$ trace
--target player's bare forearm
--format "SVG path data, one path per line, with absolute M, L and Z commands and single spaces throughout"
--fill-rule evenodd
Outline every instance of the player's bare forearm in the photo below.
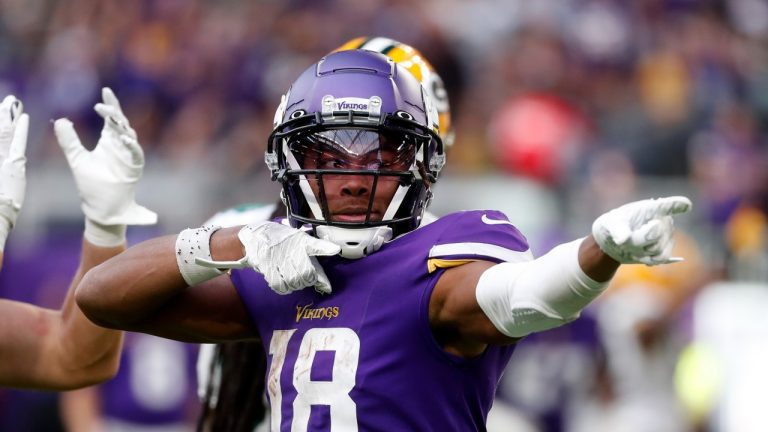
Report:
M 77 387 L 87 384 L 92 384 L 104 381 L 112 377 L 117 372 L 122 341 L 122 332 L 108 329 L 95 325 L 85 316 L 75 302 L 75 290 L 84 276 L 89 270 L 124 251 L 126 246 L 108 247 L 98 247 L 84 240 L 81 262 L 68 292 L 61 310 L 62 325 L 60 335 L 55 340 L 60 359 L 59 363 L 64 372 L 73 377 L 77 377 Z
M 77 288 L 76 295 L 78 305 L 93 322 L 109 328 L 143 332 L 178 340 L 193 342 L 204 342 L 255 337 L 248 317 L 228 277 L 224 275 L 189 288 L 180 273 L 176 259 L 176 236 L 172 235 L 150 240 L 137 245 L 91 270 Z M 238 254 L 242 257 L 242 247 L 237 239 L 236 230 L 223 229 L 221 235 L 217 232 L 211 240 L 211 250 L 215 259 L 230 259 Z M 219 308 L 211 308 L 217 303 Z M 211 313 L 219 309 L 221 313 Z
M 126 329 L 129 325 L 146 317 L 170 300 L 174 296 L 186 288 L 177 266 L 174 252 L 175 236 L 171 235 L 149 240 L 132 247 L 121 254 L 112 258 L 90 270 L 83 278 L 76 290 L 76 300 L 78 305 L 89 319 L 102 326 L 120 329 Z
M 33 385 L 38 375 L 45 372 L 42 367 L 44 340 L 49 338 L 58 319 L 58 312 L 23 303 L 6 300 L 0 300 L 0 359 L 0 386 L 29 387 Z
M 60 310 L 50 310 L 27 304 L 9 301 L 0 301 L 0 359 L 0 383 L 7 386 L 64 390 L 97 383 L 112 377 L 117 370 L 122 336 L 121 332 L 105 329 L 92 324 L 75 305 L 73 291 L 85 273 L 92 267 L 121 252 L 125 247 L 99 248 L 84 242 L 80 265 Z

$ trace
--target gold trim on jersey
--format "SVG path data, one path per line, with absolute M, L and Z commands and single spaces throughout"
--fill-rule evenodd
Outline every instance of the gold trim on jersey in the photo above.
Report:
M 428 260 L 428 272 L 431 273 L 435 271 L 440 268 L 446 269 L 456 267 L 476 261 L 478 261 L 474 259 L 454 260 L 448 260 L 442 259 L 434 258 Z

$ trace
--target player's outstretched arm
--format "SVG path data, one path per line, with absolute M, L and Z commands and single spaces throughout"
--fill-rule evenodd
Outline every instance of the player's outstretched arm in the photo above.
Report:
M 543 256 L 529 262 L 493 264 L 486 262 L 478 262 L 447 270 L 438 282 L 430 302 L 430 318 L 433 328 L 439 334 L 453 334 L 453 342 L 445 344 L 464 356 L 480 354 L 488 343 L 507 343 L 531 333 L 557 327 L 577 318 L 581 310 L 602 293 L 620 264 L 638 264 L 655 265 L 675 262 L 682 260 L 672 256 L 673 216 L 688 211 L 692 204 L 686 197 L 668 197 L 632 202 L 604 214 L 594 221 L 591 236 L 558 246 Z
M 104 119 L 105 124 L 96 148 L 90 153 L 83 148 L 71 123 L 65 119 L 56 120 L 54 127 L 57 139 L 65 154 L 76 181 L 86 218 L 83 245 L 79 267 L 60 310 L 50 310 L 20 303 L 5 301 L 0 304 L 2 327 L 0 331 L 0 382 L 4 385 L 64 390 L 80 387 L 100 382 L 112 377 L 117 370 L 122 338 L 122 333 L 96 326 L 88 320 L 74 302 L 74 289 L 89 269 L 124 251 L 126 225 L 155 223 L 156 214 L 134 203 L 134 188 L 141 176 L 144 164 L 143 153 L 113 93 L 108 89 L 103 89 L 103 102 L 96 105 L 95 109 Z

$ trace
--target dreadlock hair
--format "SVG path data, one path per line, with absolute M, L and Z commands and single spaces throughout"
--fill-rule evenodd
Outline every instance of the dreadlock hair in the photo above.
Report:
M 201 414 L 198 423 L 197 432 L 207 431 L 226 432 L 251 432 L 265 418 L 266 408 L 264 401 L 266 362 L 266 356 L 261 342 L 241 342 L 218 343 L 211 366 L 211 377 L 214 377 L 214 369 L 221 367 L 221 377 L 218 395 L 213 395 L 213 379 L 209 380 Z
M 197 427 L 198 432 L 212 431 L 219 432 L 253 432 L 254 428 L 264 420 L 267 410 L 264 399 L 265 393 L 266 362 L 267 356 L 261 341 L 239 341 L 218 344 L 210 368 L 209 379 L 203 404 Z M 269 218 L 271 220 L 285 216 L 286 208 L 282 202 L 278 202 L 275 210 Z M 218 394 L 214 394 L 214 385 L 217 369 L 221 371 Z

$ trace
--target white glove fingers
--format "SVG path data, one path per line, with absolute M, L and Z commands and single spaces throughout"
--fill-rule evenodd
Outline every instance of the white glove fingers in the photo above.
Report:
M 271 289 L 277 293 L 281 295 L 285 295 L 291 292 L 290 288 L 287 283 L 285 279 L 281 273 L 278 268 L 271 268 L 268 272 L 262 273 Z M 260 272 L 262 270 L 257 269 L 255 269 Z
M 671 216 L 666 216 L 658 220 L 658 230 L 659 232 L 657 242 L 658 246 L 648 251 L 651 253 L 661 251 L 665 251 L 666 249 L 670 249 L 666 255 L 668 258 L 671 254 L 671 248 L 674 242 L 673 243 L 674 224 Z
M 289 293 L 289 292 L 283 280 L 279 276 L 275 277 L 269 277 L 265 274 L 264 276 L 267 283 L 273 291 L 280 295 L 285 295 Z
M 664 228 L 660 220 L 656 219 L 648 222 L 632 232 L 631 235 L 631 244 L 636 247 L 645 247 L 658 242 L 662 235 Z
M 278 270 L 283 276 L 291 291 L 299 290 L 314 285 L 316 279 L 315 270 L 307 256 L 297 255 L 288 257 L 288 259 L 282 261 L 282 265 L 278 265 Z
M 331 293 L 330 281 L 314 255 L 333 255 L 339 253 L 340 247 L 334 243 L 317 239 L 302 231 L 288 226 L 272 222 L 261 222 L 244 226 L 237 234 L 244 247 L 246 256 L 252 267 L 258 272 L 262 274 L 272 290 L 281 295 L 314 286 L 318 292 Z
M 102 118 L 106 120 L 110 117 L 118 117 L 116 110 L 112 107 L 108 105 L 102 103 L 98 103 L 94 105 L 94 109 Z
M 251 251 L 251 247 L 256 246 L 261 242 L 256 232 L 251 231 L 249 236 L 252 243 L 250 247 L 246 246 L 246 253 L 251 259 L 251 261 L 255 264 L 254 268 L 257 272 L 262 273 L 271 289 L 281 295 L 285 295 L 291 292 L 290 286 L 282 270 L 279 265 L 281 261 L 281 257 L 276 257 L 274 251 L 270 249 L 263 251 Z
M 666 263 L 676 262 L 683 261 L 683 257 L 672 257 L 673 250 L 674 246 L 674 239 L 673 235 L 671 217 L 669 217 L 670 221 L 669 223 L 670 229 L 665 233 L 664 237 L 660 240 L 661 248 L 660 258 Z
M 97 148 L 114 154 L 127 165 L 131 165 L 140 169 L 143 167 L 144 159 L 143 153 L 136 139 L 136 134 L 127 123 L 127 119 L 120 119 L 114 108 L 103 104 L 97 104 L 94 108 L 104 120 L 104 127 L 102 131 L 102 137 L 99 141 Z M 110 138 L 105 140 L 105 136 Z
M 324 271 L 318 260 L 314 257 L 310 257 L 310 260 L 315 271 L 316 277 L 315 287 L 316 291 L 326 294 L 330 294 L 332 291 L 331 285 L 328 277 Z
M 19 118 L 19 117 L 23 111 L 23 106 L 22 102 L 13 95 L 7 95 L 0 104 L 0 110 L 2 113 L 4 126 L 7 124 L 13 124 L 14 121 Z
M 8 155 L 12 140 L 12 136 L 16 122 L 21 112 L 21 102 L 12 95 L 7 95 L 0 104 L 0 163 L 3 162 Z
M 331 256 L 336 255 L 341 252 L 341 247 L 335 243 L 306 235 L 305 250 L 308 256 Z
M 614 222 L 609 224 L 606 228 L 608 232 L 608 234 L 615 244 L 619 245 L 623 245 L 630 239 L 632 232 L 629 226 L 623 223 L 618 223 Z
M 127 119 L 113 107 L 102 103 L 98 103 L 94 106 L 94 110 L 104 119 L 104 128 L 108 128 L 118 134 L 126 133 L 127 129 L 126 127 Z
M 54 122 L 54 130 L 57 141 L 62 149 L 69 163 L 70 167 L 74 166 L 79 158 L 86 154 L 86 151 L 78 137 L 73 125 L 72 122 L 65 118 L 60 118 Z
M 9 112 L 10 110 L 10 117 L 12 123 L 21 116 L 23 112 L 23 106 L 22 102 L 13 96 L 8 96 L 11 98 L 10 103 Z
M 673 246 L 672 242 L 668 242 L 665 244 L 659 248 L 659 252 L 654 254 L 650 254 L 638 259 L 638 261 L 644 264 L 652 266 L 655 265 L 666 264 L 676 262 L 683 261 L 683 258 L 677 257 L 671 257 L 672 250 Z
M 131 159 L 131 164 L 143 167 L 145 161 L 144 156 L 143 150 L 137 140 L 130 136 L 124 134 L 119 137 L 121 141 L 130 155 Z
M 684 259 L 677 257 L 672 257 L 672 252 L 674 245 L 672 226 L 671 221 L 662 221 L 663 232 L 657 242 L 647 246 L 643 249 L 642 257 L 637 257 L 637 261 L 641 262 L 648 265 L 655 265 L 681 261 Z M 665 218 L 672 219 L 669 216 Z
M 130 125 L 128 120 L 120 110 L 112 106 L 100 103 L 98 103 L 94 106 L 94 110 L 104 119 L 104 127 L 103 131 L 109 130 L 118 135 L 128 135 L 137 140 L 137 134 Z
M 689 212 L 692 206 L 692 202 L 687 197 L 681 196 L 673 196 L 669 197 L 661 198 L 655 200 L 655 216 L 670 216 Z
M 661 251 L 658 257 L 666 263 L 672 258 L 672 252 L 674 245 L 674 243 L 670 237 L 667 241 L 662 244 Z
M 10 108 L 13 103 L 14 102 L 18 100 L 14 95 L 7 95 L 0 103 L 0 110 L 10 109 Z
M 108 87 L 102 87 L 102 99 L 105 104 L 114 107 L 119 114 L 124 117 L 120 103 L 118 99 L 112 90 Z
M 25 113 L 20 116 L 16 125 L 13 137 L 9 151 L 9 160 L 10 160 L 22 166 L 26 163 L 25 153 L 27 145 L 28 132 L 29 128 L 29 116 Z

